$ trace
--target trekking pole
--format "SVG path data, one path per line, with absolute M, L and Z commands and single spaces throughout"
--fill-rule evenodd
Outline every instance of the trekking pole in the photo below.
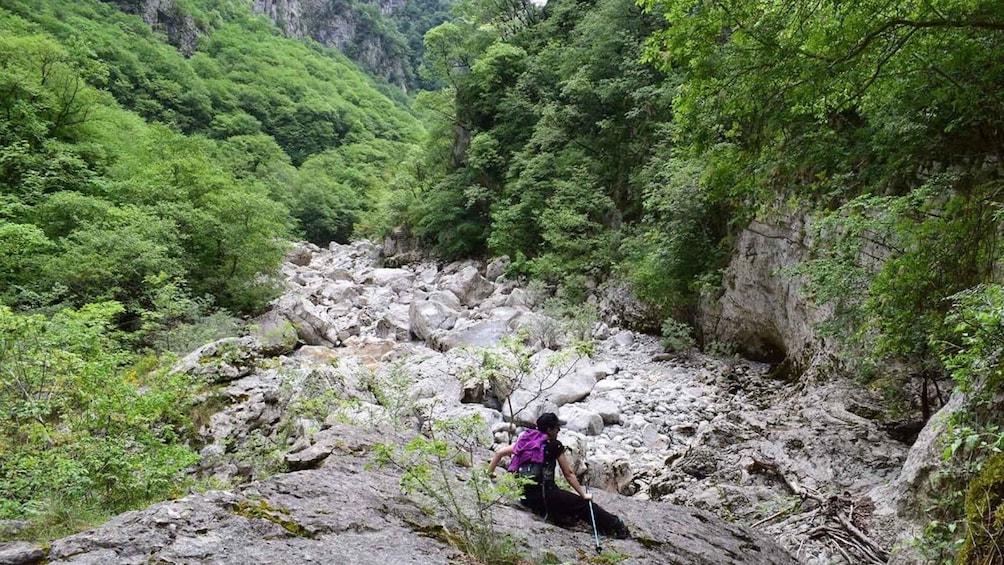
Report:
M 590 498 L 588 501 L 591 519 L 594 533 L 595 545 L 595 550 L 598 555 L 602 553 L 602 548 L 600 544 L 596 523 L 595 516 L 593 509 L 592 499 Z

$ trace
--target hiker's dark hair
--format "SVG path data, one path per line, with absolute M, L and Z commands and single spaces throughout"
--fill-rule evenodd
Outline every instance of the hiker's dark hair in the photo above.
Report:
M 536 428 L 538 431 L 545 432 L 551 429 L 565 424 L 565 422 L 558 418 L 556 414 L 552 412 L 546 412 L 538 417 L 536 421 Z

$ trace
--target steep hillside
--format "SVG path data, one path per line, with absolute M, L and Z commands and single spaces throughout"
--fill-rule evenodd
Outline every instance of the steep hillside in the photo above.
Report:
M 100 1 L 45 0 L 0 2 L 0 288 L 0 506 L 0 519 L 26 520 L 41 538 L 173 494 L 193 461 L 194 416 L 187 411 L 200 383 L 159 372 L 159 356 L 185 352 L 209 339 L 238 332 L 239 317 L 260 310 L 279 290 L 275 273 L 291 239 L 346 240 L 361 219 L 380 223 L 372 204 L 422 134 L 422 126 L 406 107 L 384 95 L 375 81 L 335 50 L 286 38 L 265 18 L 255 16 L 244 2 L 164 2 L 184 24 L 165 30 L 191 39 L 182 53 L 141 19 Z
M 453 0 L 256 0 L 247 3 L 252 6 L 254 13 L 266 15 L 288 37 L 299 39 L 310 38 L 325 46 L 339 50 L 370 73 L 404 90 L 435 87 L 435 83 L 419 73 L 424 52 L 423 33 L 447 19 Z M 172 0 L 108 0 L 130 13 L 140 15 L 144 21 L 167 34 L 170 42 L 187 55 L 194 51 L 197 36 L 201 33 L 197 20 L 190 11 L 194 5 Z

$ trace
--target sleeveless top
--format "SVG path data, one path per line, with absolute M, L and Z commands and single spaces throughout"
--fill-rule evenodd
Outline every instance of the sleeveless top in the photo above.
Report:
M 555 479 L 555 471 L 557 459 L 563 454 L 566 448 L 559 440 L 546 440 L 544 448 L 544 464 L 530 463 L 520 466 L 517 473 L 524 477 L 531 478 L 535 484 L 539 485 L 541 482 L 548 483 L 554 483 Z

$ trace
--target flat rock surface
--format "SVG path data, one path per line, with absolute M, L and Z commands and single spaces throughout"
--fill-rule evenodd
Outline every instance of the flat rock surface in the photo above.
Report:
M 383 565 L 457 563 L 461 558 L 457 550 L 427 533 L 435 531 L 440 521 L 424 512 L 415 501 L 401 494 L 395 473 L 367 468 L 369 447 L 394 436 L 341 426 L 344 443 L 334 449 L 322 468 L 280 475 L 233 490 L 196 494 L 119 516 L 97 529 L 54 541 L 46 561 L 52 565 L 227 564 L 285 564 L 294 563 Z M 707 512 L 666 504 L 638 502 L 605 493 L 597 493 L 597 502 L 626 517 L 634 532 L 634 540 L 600 539 L 604 547 L 628 556 L 622 564 L 727 564 L 788 565 L 796 562 L 774 543 L 742 527 L 726 523 Z M 526 555 L 541 558 L 547 551 L 565 560 L 577 561 L 581 551 L 592 552 L 594 543 L 591 531 L 585 526 L 569 530 L 557 528 L 516 507 L 503 507 L 495 517 L 499 531 L 517 536 Z

